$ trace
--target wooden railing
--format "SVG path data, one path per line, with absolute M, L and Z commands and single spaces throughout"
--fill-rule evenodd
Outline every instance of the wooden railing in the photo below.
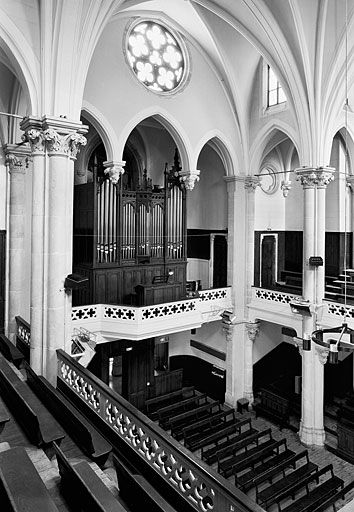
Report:
M 68 387 L 79 398 L 115 432 L 117 436 L 163 479 L 181 497 L 196 510 L 204 512 L 211 510 L 215 512 L 262 512 L 263 510 L 235 487 L 217 474 L 214 470 L 198 459 L 180 444 L 168 435 L 157 425 L 136 409 L 128 402 L 75 361 L 62 350 L 58 350 L 58 385 L 62 388 Z

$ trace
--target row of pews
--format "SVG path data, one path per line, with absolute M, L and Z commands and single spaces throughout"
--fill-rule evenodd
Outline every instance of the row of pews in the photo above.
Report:
M 253 426 L 251 418 L 237 413 L 232 409 L 227 409 L 217 402 L 190 387 L 146 401 L 146 414 L 190 450 L 197 453 L 204 462 L 215 467 L 223 478 L 232 478 L 238 489 L 245 493 L 249 493 L 261 507 L 266 510 L 276 505 L 279 512 L 324 512 L 345 496 L 354 486 L 354 482 L 344 487 L 344 481 L 334 474 L 332 464 L 320 468 L 309 460 L 308 450 L 303 450 L 299 454 L 288 448 L 286 439 L 277 440 L 273 438 L 272 430 L 268 428 L 260 431 Z M 275 410 L 275 420 L 285 427 L 288 414 L 288 402 L 283 402 Z
M 58 491 L 67 509 L 60 506 L 60 510 L 96 512 L 140 512 L 142 502 L 150 512 L 177 512 L 134 467 L 119 454 L 112 451 L 112 447 L 102 435 L 74 405 L 42 376 L 37 375 L 26 362 L 20 351 L 5 337 L 0 336 L 0 446 L 8 445 L 5 440 L 12 423 L 16 423 L 28 445 L 39 451 L 48 462 L 49 467 L 56 470 L 60 481 Z M 0 512 L 55 512 L 59 510 L 36 467 L 29 456 L 24 446 L 5 446 L 4 451 L 0 451 Z M 118 487 L 112 483 L 115 494 L 107 487 L 102 479 L 93 468 L 98 466 L 103 469 L 111 465 L 115 472 Z M 78 445 L 78 453 L 84 454 L 91 462 L 83 458 L 74 465 L 62 447 L 68 437 Z

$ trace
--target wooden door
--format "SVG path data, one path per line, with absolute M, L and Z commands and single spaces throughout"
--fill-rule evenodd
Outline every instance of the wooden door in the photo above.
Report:
M 227 240 L 225 235 L 215 235 L 214 242 L 213 268 L 213 288 L 223 287 L 227 286 Z
M 122 365 L 122 396 L 135 406 L 141 410 L 144 406 L 145 402 L 150 396 L 153 391 L 154 383 L 154 339 L 148 339 L 137 342 L 132 342 L 131 347 L 128 347 L 123 354 Z
M 274 235 L 267 235 L 262 238 L 261 255 L 261 287 L 270 289 L 273 288 L 276 280 L 275 272 L 276 250 L 276 240 Z

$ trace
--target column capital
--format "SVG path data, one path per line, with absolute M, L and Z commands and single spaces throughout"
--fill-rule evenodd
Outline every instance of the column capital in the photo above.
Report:
M 124 173 L 125 171 L 124 167 L 126 162 L 124 161 L 104 161 L 103 164 L 105 168 L 104 173 L 106 175 L 108 175 L 109 180 L 115 185 L 117 184 L 120 178 Z
M 327 362 L 327 360 L 329 352 L 329 348 L 317 345 L 315 345 L 315 349 L 320 363 L 323 365 Z
M 21 129 L 25 132 L 22 139 L 30 144 L 33 154 L 44 154 L 46 148 L 49 154 L 56 155 L 60 154 L 75 159 L 80 149 L 80 147 L 86 145 L 86 139 L 82 134 L 87 132 L 87 127 L 80 122 L 69 120 L 64 117 L 54 117 L 44 116 L 41 118 L 37 118 L 29 116 L 23 119 L 20 125 Z
M 296 179 L 301 182 L 301 184 L 305 189 L 314 188 L 326 188 L 330 182 L 334 180 L 334 176 L 335 168 L 331 167 L 301 167 L 303 168 L 294 169 L 297 177 Z
M 346 178 L 347 185 L 353 190 L 354 190 L 354 175 L 348 175 Z
M 195 170 L 181 171 L 179 172 L 180 180 L 181 183 L 184 183 L 186 190 L 190 191 L 193 190 L 195 183 L 199 181 L 200 179 L 200 170 L 196 169 Z
M 237 175 L 239 176 L 224 176 L 224 180 L 225 180 L 227 184 L 234 184 L 241 183 L 244 185 L 244 189 L 245 189 L 251 192 L 254 192 L 259 185 L 260 187 L 261 181 L 261 180 L 259 176 L 254 176 L 246 175 L 248 176 L 242 175 L 244 176 Z
M 30 158 L 31 152 L 29 148 L 25 146 L 19 146 L 15 144 L 5 144 L 3 147 L 5 154 L 5 162 L 9 167 L 10 173 L 19 173 L 24 174 L 28 165 Z
M 301 358 L 303 355 L 303 342 L 302 338 L 294 337 L 293 338 L 294 345 L 298 348 Z
M 292 182 L 289 180 L 282 180 L 281 183 L 281 188 L 283 195 L 283 197 L 287 197 L 292 187 Z
M 254 342 L 256 338 L 259 333 L 259 329 L 260 323 L 258 320 L 253 321 L 255 322 L 246 322 L 245 326 L 246 328 L 247 334 L 250 341 Z
M 233 323 L 229 324 L 222 322 L 222 329 L 225 336 L 227 342 L 230 343 L 232 342 L 235 326 Z

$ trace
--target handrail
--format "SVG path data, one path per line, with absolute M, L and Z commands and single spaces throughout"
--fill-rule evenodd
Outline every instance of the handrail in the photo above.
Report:
M 211 510 L 215 512 L 263 512 L 263 509 L 217 473 L 205 463 L 197 458 L 190 452 L 167 434 L 156 424 L 78 363 L 60 348 L 57 352 L 58 362 L 58 379 L 80 398 L 126 443 L 157 473 L 196 510 L 204 512 Z

